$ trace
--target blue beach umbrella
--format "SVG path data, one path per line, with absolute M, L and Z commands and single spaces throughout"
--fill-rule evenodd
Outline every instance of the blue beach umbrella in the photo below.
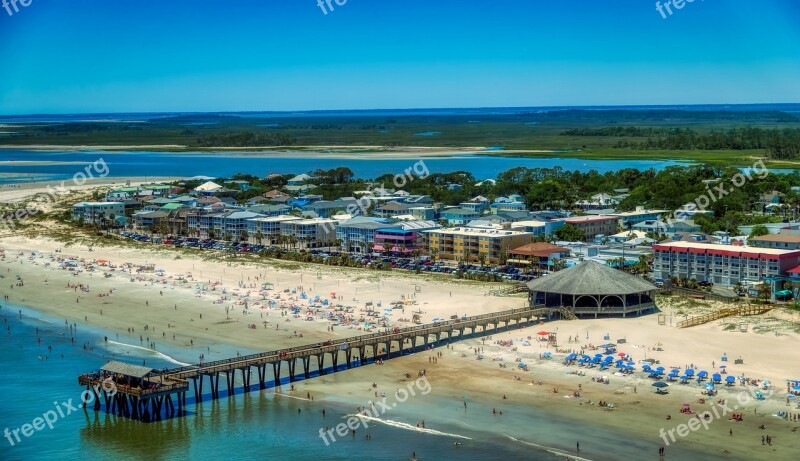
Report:
M 716 373 L 712 375 L 712 377 L 713 381 L 717 382 L 721 381 L 721 375 L 717 373 Z
M 725 378 L 726 383 L 731 384 L 735 383 L 736 378 L 733 376 L 729 376 Z
M 693 376 L 695 373 L 694 369 L 690 369 L 692 368 L 685 370 L 685 374 L 688 376 Z

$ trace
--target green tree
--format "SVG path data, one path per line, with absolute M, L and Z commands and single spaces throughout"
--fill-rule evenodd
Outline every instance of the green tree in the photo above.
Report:
M 749 238 L 754 238 L 769 234 L 769 230 L 768 229 L 765 225 L 759 224 L 760 225 L 755 225 L 752 229 L 751 233 L 749 234 Z
M 565 225 L 556 230 L 555 234 L 560 240 L 573 242 L 584 241 L 585 237 L 585 233 L 576 227 L 569 224 L 565 224 Z

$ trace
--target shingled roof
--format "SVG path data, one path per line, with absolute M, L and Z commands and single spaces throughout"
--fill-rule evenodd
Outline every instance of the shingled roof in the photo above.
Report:
M 620 295 L 644 292 L 655 290 L 655 286 L 641 278 L 590 260 L 552 274 L 527 282 L 528 290 L 538 292 L 557 293 L 573 295 Z
M 112 360 L 101 367 L 101 370 L 117 374 L 138 378 L 142 378 L 151 373 L 154 369 L 150 368 Z

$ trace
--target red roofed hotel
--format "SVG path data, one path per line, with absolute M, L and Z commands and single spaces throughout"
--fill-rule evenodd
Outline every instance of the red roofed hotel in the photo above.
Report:
M 785 276 L 800 264 L 800 250 L 784 250 L 768 248 L 742 247 L 728 245 L 708 244 L 681 241 L 654 245 L 654 275 L 657 280 L 668 280 L 673 277 L 695 279 L 699 282 L 709 281 L 715 284 L 731 286 L 737 283 L 758 282 L 767 277 Z

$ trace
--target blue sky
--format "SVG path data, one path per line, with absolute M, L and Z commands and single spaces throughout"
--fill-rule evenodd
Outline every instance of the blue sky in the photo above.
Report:
M 696 0 L 664 19 L 651 0 L 349 0 L 325 14 L 314 0 L 30 0 L 31 4 L 10 15 L 0 6 L 0 114 L 179 111 L 229 111 L 507 106 L 800 102 L 800 2 L 789 0 Z

